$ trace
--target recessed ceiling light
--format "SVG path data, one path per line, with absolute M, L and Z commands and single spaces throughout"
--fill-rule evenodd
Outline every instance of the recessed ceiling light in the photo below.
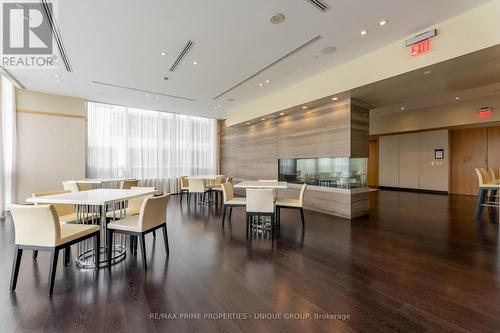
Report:
M 387 24 L 387 20 L 381 20 L 378 24 L 380 25 L 378 26 L 383 26 Z
M 157 96 L 154 98 L 158 99 L 161 97 Z
M 309 107 L 305 106 L 302 106 L 302 109 L 307 109 Z
M 250 122 L 245 123 L 248 125 L 250 125 Z
M 160 53 L 162 56 L 166 56 L 168 54 L 166 52 L 162 52 Z
M 144 95 L 147 97 L 150 97 L 150 95 L 148 94 Z
M 338 97 L 333 97 L 332 99 L 333 101 L 337 101 L 338 99 Z
M 55 79 L 56 78 L 57 78 L 61 77 L 57 74 L 54 74 Z
M 460 100 L 460 97 L 456 96 L 458 97 L 455 97 L 456 100 Z
M 260 120 L 264 121 L 267 119 L 263 118 Z
M 218 103 L 217 107 L 221 107 L 220 103 L 219 105 Z
M 278 24 L 282 23 L 285 19 L 285 18 L 284 14 L 280 13 L 274 14 L 276 15 L 271 16 L 270 21 L 273 24 Z
M 284 113 L 280 113 L 280 116 L 284 116 L 285 114 Z
M 270 83 L 270 80 L 266 80 L 266 83 Z
M 60 78 L 55 79 L 59 82 L 61 82 L 63 80 Z
M 365 35 L 369 32 L 367 30 L 363 30 L 359 33 L 364 36 Z
M 264 83 L 259 83 L 259 87 L 260 85 L 262 88 L 263 84 Z
M 195 61 L 194 60 L 193 65 L 197 65 L 198 63 L 199 62 Z
M 404 110 L 405 110 L 405 107 L 402 107 L 399 109 Z
M 423 73 L 426 75 L 430 74 L 433 72 L 430 70 L 428 70 Z

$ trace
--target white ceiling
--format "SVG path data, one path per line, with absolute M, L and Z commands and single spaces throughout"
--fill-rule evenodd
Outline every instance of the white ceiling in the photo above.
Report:
M 228 109 L 283 88 L 304 78 L 357 57 L 486 2 L 488 0 L 421 0 L 417 1 L 387 0 L 325 0 L 332 7 L 324 14 L 304 0 L 193 0 L 189 1 L 157 0 L 84 0 L 58 0 L 56 17 L 73 72 L 66 72 L 62 63 L 57 70 L 10 70 L 27 89 L 45 92 L 80 97 L 85 99 L 150 109 L 212 117 L 223 117 Z M 322 38 L 270 68 L 214 102 L 213 98 L 317 35 Z M 99 85 L 91 82 L 96 81 L 196 99 L 189 101 L 162 96 L 158 99 L 141 92 Z M 168 70 L 188 40 L 194 41 L 195 45 L 176 71 L 172 73 Z M 272 25 L 268 19 L 277 12 L 285 14 L 285 23 Z M 320 51 L 327 46 L 336 46 L 337 52 L 326 55 Z M 381 28 L 377 22 L 386 18 L 389 23 Z M 370 32 L 362 37 L 359 32 L 365 28 Z M 55 81 L 54 74 L 60 75 L 64 81 Z M 259 82 L 272 81 L 260 88 Z M 163 51 L 167 52 L 167 56 L 159 55 Z M 168 75 L 168 82 L 162 79 Z

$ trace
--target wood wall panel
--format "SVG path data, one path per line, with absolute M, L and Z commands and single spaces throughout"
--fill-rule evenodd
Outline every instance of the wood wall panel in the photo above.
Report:
M 455 130 L 450 132 L 451 156 L 451 193 L 456 194 L 477 195 L 478 191 L 478 181 L 474 169 L 480 167 L 487 167 L 488 128 L 473 128 L 471 129 Z
M 367 109 L 351 103 L 350 117 L 351 116 L 350 126 L 351 130 L 350 145 L 351 145 L 350 152 L 349 156 L 354 157 L 369 157 L 369 145 L 367 144 L 369 141 L 369 115 Z
M 500 167 L 500 125 L 495 127 L 488 127 L 488 152 L 487 157 L 488 163 L 488 167 Z
M 378 147 L 378 137 L 370 138 L 369 145 L 369 152 L 367 176 L 367 185 L 371 187 L 378 187 L 379 183 L 379 172 L 378 168 L 379 164 Z
M 342 156 L 350 156 L 350 106 L 348 104 L 317 112 L 309 112 L 283 117 L 279 122 L 278 158 L 282 159 L 287 158 L 296 158 Z

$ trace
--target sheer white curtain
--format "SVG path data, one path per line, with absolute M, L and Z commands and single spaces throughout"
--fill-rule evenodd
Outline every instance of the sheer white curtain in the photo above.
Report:
M 0 134 L 0 158 L 2 162 L 0 164 L 0 216 L 3 216 L 5 211 L 9 209 L 9 205 L 15 201 L 16 157 L 16 116 L 15 93 L 15 88 L 11 82 L 6 78 L 1 75 L 1 84 L 0 97 L 1 101 Z
M 87 166 L 87 176 L 92 178 L 113 177 L 136 177 L 141 180 L 140 185 L 152 185 L 164 192 L 175 193 L 179 191 L 179 185 L 178 178 L 183 175 L 212 174 L 217 173 L 217 125 L 216 120 L 212 119 L 145 110 L 92 102 L 87 102 L 88 129 Z

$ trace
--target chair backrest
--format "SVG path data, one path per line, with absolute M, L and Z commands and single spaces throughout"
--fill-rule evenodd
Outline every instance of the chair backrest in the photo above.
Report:
M 278 180 L 271 180 L 259 179 L 258 182 L 269 183 L 278 182 Z
M 274 194 L 272 189 L 246 189 L 246 212 L 263 213 L 274 213 Z
M 128 202 L 128 209 L 140 211 L 141 208 L 145 199 L 149 197 L 153 197 L 154 196 L 152 193 L 151 195 L 143 196 L 135 198 L 129 199 Z M 156 187 L 137 187 L 133 186 L 135 187 L 131 187 L 131 189 L 144 189 L 149 190 L 156 191 Z
M 68 190 L 72 192 L 86 191 L 91 189 L 91 184 L 87 183 L 84 183 L 73 180 L 69 180 L 71 181 L 64 181 L 62 182 L 64 190 Z
M 475 171 L 478 178 L 478 182 L 479 186 L 481 186 L 487 183 L 489 180 L 488 172 L 486 168 L 476 168 Z
M 234 196 L 234 192 L 232 183 L 228 182 L 226 182 L 221 184 L 223 195 L 223 202 L 225 203 L 231 200 L 233 200 Z
M 139 214 L 139 226 L 138 226 L 141 231 L 145 231 L 150 229 L 161 224 L 166 223 L 166 216 L 167 206 L 170 194 L 165 194 L 160 196 L 154 197 L 149 197 L 144 200 Z
M 75 213 L 75 210 L 74 205 L 70 204 L 52 204 L 56 210 L 58 216 L 62 216 L 71 214 Z M 46 196 L 66 193 L 70 193 L 72 191 L 67 190 L 63 190 L 65 191 L 58 191 L 40 192 L 32 193 L 33 198 Z M 39 205 L 41 204 L 35 203 L 35 205 Z
M 120 181 L 120 189 L 130 189 L 133 187 L 137 187 L 139 180 L 137 179 L 126 179 L 128 180 L 124 180 Z
M 189 192 L 192 193 L 201 193 L 205 192 L 205 190 L 204 179 L 194 178 L 190 179 L 189 180 Z
M 490 167 L 489 170 L 490 180 L 498 180 L 500 178 L 499 169 L 498 167 Z
M 225 182 L 228 183 L 232 183 L 233 179 L 233 177 L 228 177 Z
M 214 186 L 221 186 L 223 178 L 223 176 L 219 176 L 215 179 L 214 184 Z
M 73 192 L 78 192 L 79 190 L 79 188 L 76 181 L 72 180 L 68 181 L 63 181 L 62 183 L 64 190 L 70 191 Z
M 307 187 L 308 186 L 304 183 L 301 188 L 299 196 L 299 202 L 302 206 L 303 204 L 303 200 L 305 191 Z
M 15 244 L 21 245 L 44 246 L 55 246 L 60 238 L 61 236 L 60 226 L 58 216 L 56 210 L 53 205 L 13 205 L 9 206 L 14 223 L 15 229 Z
M 188 176 L 182 176 L 180 177 L 181 181 L 181 187 L 186 188 L 190 187 L 189 186 L 189 180 Z

